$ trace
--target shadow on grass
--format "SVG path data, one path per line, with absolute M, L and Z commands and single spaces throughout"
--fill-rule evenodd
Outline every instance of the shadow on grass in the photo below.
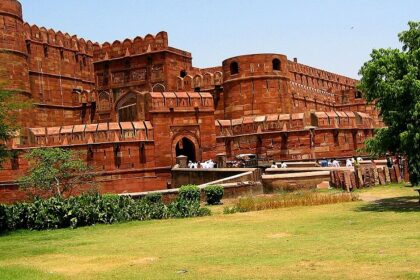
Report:
M 419 197 L 413 196 L 406 196 L 402 197 L 398 197 L 382 199 L 372 202 L 366 205 L 360 207 L 357 211 L 385 212 L 420 212 L 420 208 Z

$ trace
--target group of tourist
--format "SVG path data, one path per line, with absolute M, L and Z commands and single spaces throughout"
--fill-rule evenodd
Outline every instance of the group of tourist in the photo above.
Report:
M 322 167 L 340 167 L 340 163 L 337 159 L 333 158 L 335 159 L 323 159 L 318 162 L 318 164 Z
M 287 168 L 287 164 L 285 162 L 281 162 L 279 165 L 274 162 L 273 163 L 271 166 L 271 168 L 275 168 L 273 169 L 279 168 Z M 280 167 L 279 166 L 280 164 Z
M 199 162 L 201 161 L 195 162 L 189 161 L 188 166 L 188 168 L 193 169 L 211 169 L 216 167 L 216 163 L 214 162 L 210 159 L 210 160 L 203 162 Z
M 325 158 L 321 160 L 317 163 L 322 167 L 339 167 L 341 166 L 340 161 L 334 158 L 335 159 L 325 159 Z M 346 162 L 345 166 L 348 167 L 358 166 L 363 159 L 360 157 L 355 157 L 351 158 L 350 160 L 350 158 L 346 160 Z

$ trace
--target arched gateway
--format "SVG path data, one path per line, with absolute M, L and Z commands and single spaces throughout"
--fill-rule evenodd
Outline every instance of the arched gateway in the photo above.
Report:
M 178 141 L 175 148 L 176 156 L 177 157 L 182 155 L 187 157 L 189 162 L 190 161 L 195 162 L 197 158 L 196 157 L 196 148 L 194 143 L 189 139 L 185 137 L 184 137 Z

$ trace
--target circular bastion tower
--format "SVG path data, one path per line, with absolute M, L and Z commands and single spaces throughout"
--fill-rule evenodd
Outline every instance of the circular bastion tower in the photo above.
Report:
M 290 113 L 291 107 L 291 100 L 287 93 L 288 75 L 288 61 L 286 55 L 276 54 L 256 54 L 233 57 L 223 61 L 224 89 L 223 97 L 225 106 L 224 111 L 225 118 L 230 119 L 240 118 L 244 116 Z
M 0 87 L 29 95 L 30 93 L 29 73 L 28 62 L 28 56 L 23 25 L 22 8 L 21 4 L 15 0 L 0 0 Z

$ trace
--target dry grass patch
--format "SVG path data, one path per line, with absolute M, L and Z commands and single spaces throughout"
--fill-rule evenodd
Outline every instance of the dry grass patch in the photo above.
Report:
M 86 256 L 62 254 L 49 254 L 40 256 L 21 258 L 6 262 L 3 264 L 10 266 L 22 265 L 30 268 L 35 267 L 47 273 L 58 274 L 71 277 L 89 274 L 95 274 L 110 271 L 125 266 L 144 266 L 155 262 L 159 259 L 155 257 L 144 257 L 144 258 L 125 256 Z
M 283 238 L 292 236 L 291 234 L 283 232 L 279 233 L 277 233 L 268 235 L 267 237 L 270 238 L 275 238 L 273 239 L 279 238 Z
M 229 214 L 239 212 L 259 211 L 263 210 L 272 209 L 302 206 L 309 206 L 329 204 L 358 201 L 358 196 L 351 193 L 321 193 L 313 191 L 302 191 L 300 192 L 296 192 L 280 194 L 241 198 L 237 201 L 233 207 L 226 207 L 224 211 L 225 214 Z

